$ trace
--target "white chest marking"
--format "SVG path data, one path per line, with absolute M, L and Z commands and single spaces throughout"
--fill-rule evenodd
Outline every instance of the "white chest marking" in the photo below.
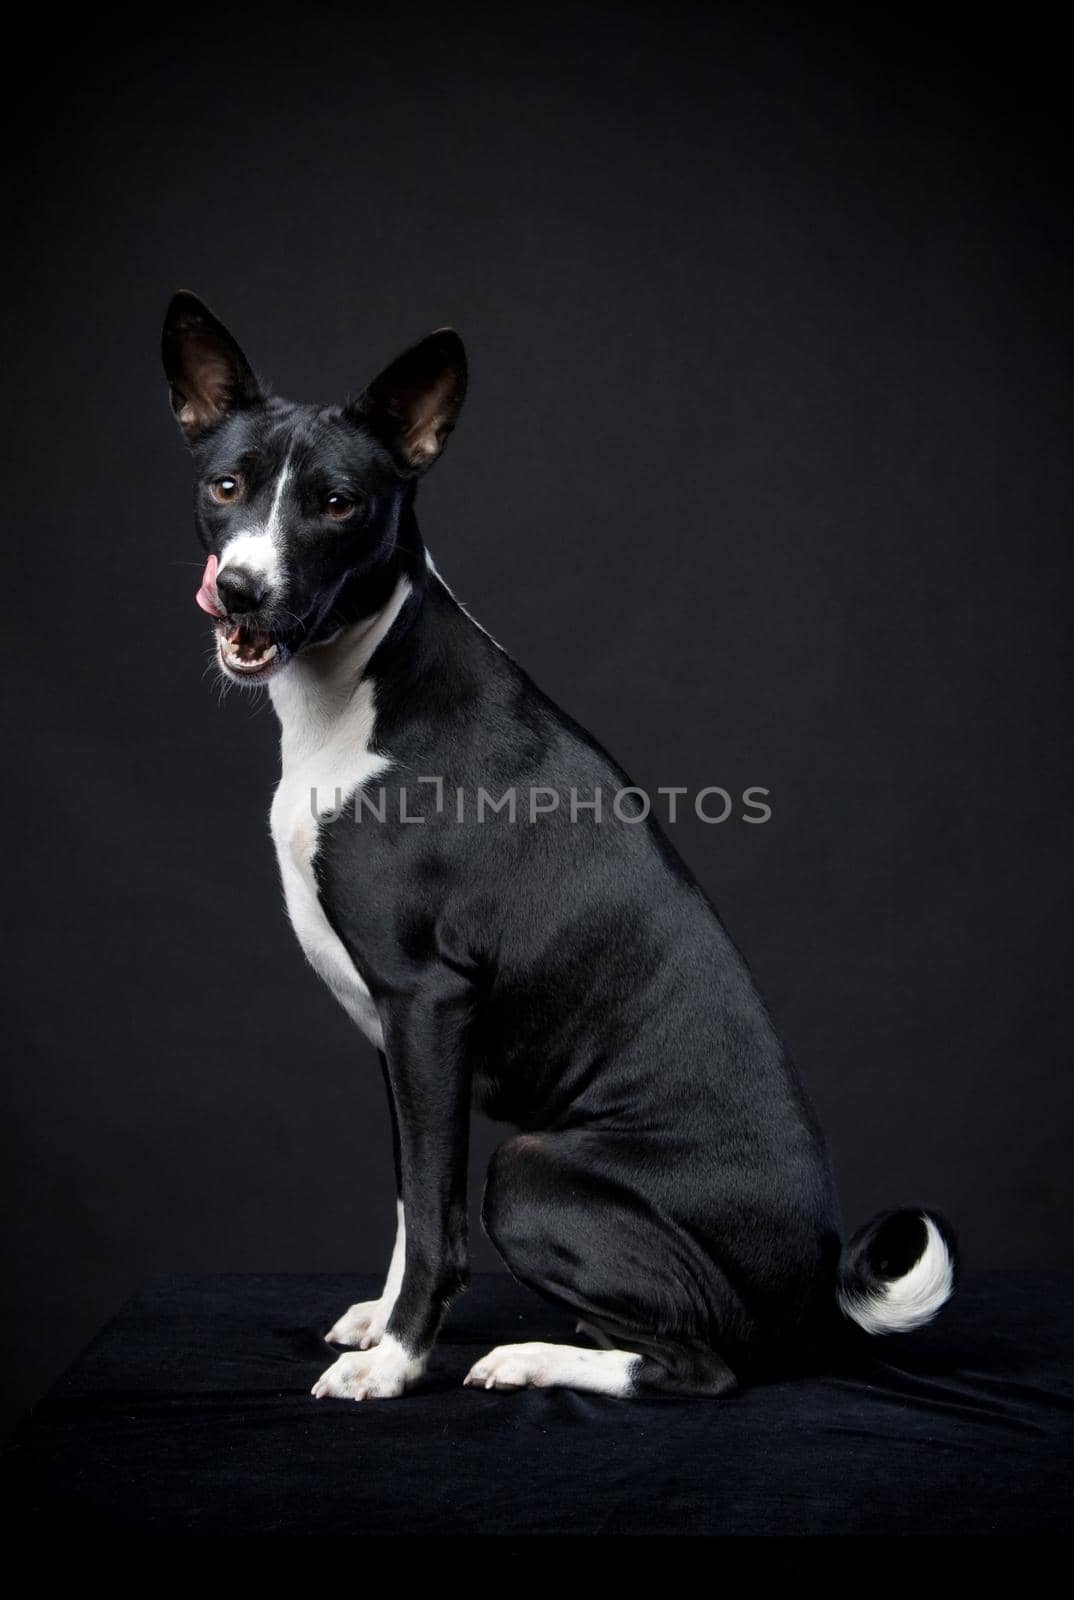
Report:
M 390 759 L 371 750 L 375 721 L 373 684 L 362 674 L 375 649 L 388 632 L 411 587 L 404 577 L 379 616 L 294 659 L 270 682 L 270 694 L 281 723 L 282 774 L 271 809 L 271 827 L 289 916 L 304 954 L 350 1016 L 378 1049 L 383 1048 L 383 1029 L 369 989 L 323 911 L 314 870 L 320 826 L 310 799 L 315 794 L 318 808 L 330 811 L 390 766 Z

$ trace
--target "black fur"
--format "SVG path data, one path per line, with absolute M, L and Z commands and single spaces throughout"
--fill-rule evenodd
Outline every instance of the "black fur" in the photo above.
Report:
M 188 390 L 199 397 L 185 424 L 199 470 L 198 527 L 206 551 L 219 551 L 239 513 L 211 504 L 205 485 L 242 465 L 248 516 L 268 494 L 289 452 L 297 478 L 284 592 L 266 596 L 250 623 L 281 643 L 281 661 L 380 609 L 403 572 L 413 591 L 367 669 L 375 682 L 376 746 L 389 759 L 384 822 L 350 804 L 322 828 L 317 871 L 326 914 L 371 990 L 383 1025 L 400 1186 L 407 1217 L 406 1275 L 388 1330 L 413 1352 L 429 1349 L 448 1302 L 467 1282 L 465 1154 L 471 1103 L 521 1130 L 495 1153 L 484 1198 L 483 1222 L 513 1273 L 642 1358 L 637 1386 L 696 1394 L 724 1394 L 739 1378 L 811 1364 L 839 1335 L 840 1222 L 825 1145 L 800 1083 L 742 960 L 709 902 L 657 823 L 571 812 L 571 798 L 628 786 L 623 770 L 469 619 L 428 566 L 413 509 L 417 472 L 441 449 L 465 391 L 465 362 L 456 337 L 442 332 L 400 360 L 352 407 L 298 407 L 262 397 L 231 337 L 187 296 L 171 316 L 164 351 L 181 421 Z M 922 1227 L 892 1222 L 851 1250 L 842 1270 L 853 1287 L 920 1254 Z M 480 789 L 496 796 L 554 790 L 560 806 L 534 819 L 475 811 Z M 324 523 L 324 495 L 342 486 L 357 508 L 343 530 Z M 216 384 L 189 373 L 209 344 Z M 192 317 L 199 331 L 192 350 L 180 334 Z M 443 779 L 443 807 L 434 788 L 418 775 Z

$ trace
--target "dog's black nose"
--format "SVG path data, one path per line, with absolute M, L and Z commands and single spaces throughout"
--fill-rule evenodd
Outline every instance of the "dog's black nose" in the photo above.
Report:
M 266 585 L 253 573 L 242 567 L 227 566 L 217 574 L 216 589 L 221 604 L 228 615 L 241 615 L 255 610 L 262 602 L 267 591 Z

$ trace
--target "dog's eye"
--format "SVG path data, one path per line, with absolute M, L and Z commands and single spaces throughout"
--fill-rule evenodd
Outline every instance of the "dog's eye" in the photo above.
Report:
M 325 515 L 334 520 L 341 521 L 350 517 L 355 509 L 354 502 L 342 494 L 334 493 L 327 497 L 324 507 Z
M 226 475 L 213 480 L 209 486 L 211 497 L 220 504 L 233 503 L 239 496 L 241 492 L 241 481 L 237 476 Z

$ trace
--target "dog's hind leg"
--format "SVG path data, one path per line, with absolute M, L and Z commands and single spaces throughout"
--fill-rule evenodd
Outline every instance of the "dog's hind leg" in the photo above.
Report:
M 612 1347 L 597 1350 L 537 1341 L 497 1347 L 473 1366 L 464 1381 L 466 1386 L 512 1390 L 527 1387 L 564 1387 L 623 1398 L 660 1393 L 716 1397 L 730 1393 L 738 1386 L 734 1375 L 714 1351 L 687 1348 L 653 1340 L 654 1355 Z
M 622 1397 L 658 1392 L 715 1396 L 736 1388 L 735 1375 L 702 1335 L 710 1314 L 694 1253 L 616 1173 L 629 1175 L 631 1164 L 618 1137 L 589 1134 L 522 1135 L 498 1149 L 490 1166 L 482 1214 L 486 1229 L 516 1278 L 582 1318 L 578 1327 L 604 1346 L 598 1349 L 538 1342 L 497 1347 L 475 1364 L 465 1380 L 469 1386 L 491 1388 L 564 1387 Z
M 606 1350 L 615 1348 L 614 1340 L 594 1324 L 580 1319 L 576 1325 L 576 1332 L 586 1335 L 600 1348 Z
M 622 1397 L 634 1392 L 635 1373 L 643 1358 L 633 1352 L 615 1349 L 592 1349 L 551 1343 L 534 1342 L 500 1346 L 473 1365 L 464 1382 L 467 1386 L 502 1389 L 558 1386 Z

